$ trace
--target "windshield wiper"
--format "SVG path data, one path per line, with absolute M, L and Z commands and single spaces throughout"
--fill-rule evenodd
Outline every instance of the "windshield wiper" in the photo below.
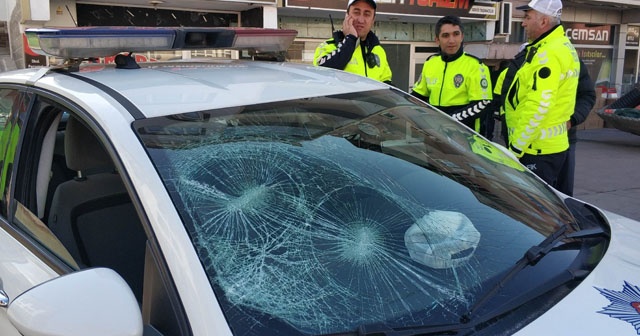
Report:
M 491 318 L 500 316 L 545 293 L 554 288 L 569 281 L 586 277 L 590 271 L 582 269 L 581 261 L 577 261 L 566 269 L 539 286 L 523 293 L 512 300 L 480 316 L 473 315 L 492 298 L 512 279 L 523 269 L 527 266 L 532 266 L 536 264 L 551 251 L 572 245 L 571 243 L 558 246 L 558 242 L 564 239 L 582 239 L 604 237 L 608 237 L 608 233 L 601 228 L 592 228 L 566 233 L 568 225 L 564 224 L 548 236 L 539 244 L 530 248 L 506 273 L 503 277 L 470 308 L 467 313 L 462 316 L 459 323 L 422 326 L 414 326 L 393 328 L 384 323 L 372 323 L 359 326 L 357 330 L 353 332 L 333 334 L 328 336 L 360 336 L 373 335 L 396 336 L 429 335 L 451 335 L 464 334 L 475 329 L 477 325 Z M 476 317 L 476 322 L 469 324 Z
M 455 335 L 463 331 L 472 329 L 474 327 L 469 325 L 459 324 L 433 325 L 423 326 L 415 326 L 396 328 L 392 328 L 383 323 L 373 323 L 359 326 L 357 330 L 352 332 L 331 334 L 321 335 L 324 336 L 365 336 L 369 335 L 382 336 L 403 336 L 426 335 Z
M 510 281 L 521 271 L 527 266 L 534 266 L 545 256 L 556 247 L 557 243 L 564 239 L 581 239 L 601 237 L 609 235 L 601 228 L 584 229 L 567 234 L 568 224 L 563 224 L 555 231 L 548 236 L 539 244 L 526 251 L 523 257 L 516 262 L 497 283 L 476 302 L 460 320 L 461 323 L 469 323 L 474 317 L 475 313 L 499 292 Z M 548 281 L 542 286 L 535 288 L 535 291 L 521 296 L 496 310 L 484 316 L 497 316 L 509 311 L 519 305 L 532 299 L 536 296 L 569 281 L 585 277 L 589 272 L 579 267 L 570 267 Z
M 504 286 L 508 282 L 523 269 L 527 266 L 534 265 L 542 259 L 555 245 L 559 241 L 564 238 L 564 234 L 568 228 L 567 224 L 563 224 L 555 231 L 548 236 L 539 244 L 528 249 L 525 253 L 523 257 L 519 259 L 495 285 L 471 307 L 467 313 L 461 317 L 461 322 L 466 323 L 470 321 L 475 312 L 498 293 Z

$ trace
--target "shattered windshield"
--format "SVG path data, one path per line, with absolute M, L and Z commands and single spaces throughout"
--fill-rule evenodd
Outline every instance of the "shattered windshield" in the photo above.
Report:
M 236 335 L 312 335 L 350 332 L 362 325 L 381 323 L 395 327 L 449 323 L 456 321 L 493 278 L 510 267 L 525 251 L 564 224 L 571 222 L 571 216 L 553 192 L 497 147 L 445 115 L 396 90 L 382 90 L 189 113 L 137 121 L 133 125 L 143 141 L 189 233 L 233 331 Z

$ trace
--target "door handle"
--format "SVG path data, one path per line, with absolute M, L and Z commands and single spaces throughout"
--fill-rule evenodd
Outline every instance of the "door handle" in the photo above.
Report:
M 0 307 L 7 307 L 9 304 L 9 297 L 6 293 L 5 291 L 0 289 Z

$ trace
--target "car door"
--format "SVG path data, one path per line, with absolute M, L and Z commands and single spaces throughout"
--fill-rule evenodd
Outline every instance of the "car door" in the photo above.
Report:
M 25 243 L 29 240 L 28 235 L 11 224 L 16 213 L 25 214 L 20 206 L 14 208 L 12 201 L 12 192 L 15 186 L 15 162 L 19 154 L 21 141 L 24 131 L 28 113 L 33 101 L 33 95 L 28 93 L 22 88 L 18 86 L 0 87 L 0 234 L 0 289 L 3 291 L 0 296 L 7 304 L 13 298 L 36 285 L 57 276 L 57 272 L 35 255 L 33 250 L 26 247 Z M 0 335 L 20 335 L 8 320 L 6 309 L 0 307 Z M 24 222 L 29 222 L 27 215 Z
M 153 252 L 143 225 L 144 216 L 140 216 L 125 180 L 108 140 L 88 114 L 69 100 L 44 91 L 16 87 L 2 91 L 0 111 L 6 120 L 0 139 L 2 163 L 2 187 L 0 245 L 0 276 L 9 301 L 38 284 L 62 275 L 76 274 L 88 269 L 108 268 L 116 272 L 126 283 L 135 298 L 138 315 L 144 315 L 145 335 L 187 335 L 191 333 L 159 251 Z M 0 309 L 0 335 L 15 335 L 15 330 L 7 320 L 6 309 Z M 64 309 L 83 309 L 69 304 Z M 15 261 L 13 254 L 20 254 L 20 262 Z M 91 283 L 81 289 L 91 291 Z M 103 293 L 114 299 L 115 293 Z
M 0 143 L 2 150 L 2 220 L 0 264 L 0 276 L 5 292 L 0 294 L 7 309 L 2 309 L 1 335 L 17 334 L 14 324 L 23 335 L 37 335 L 59 334 L 55 330 L 63 329 L 67 335 L 100 334 L 92 329 L 101 330 L 89 321 L 79 325 L 75 319 L 55 319 L 55 312 L 62 312 L 62 316 L 76 316 L 87 311 L 102 312 L 94 309 L 104 305 L 115 297 L 117 301 L 125 297 L 126 307 L 119 307 L 137 313 L 123 319 L 109 322 L 119 328 L 121 323 L 126 329 L 142 329 L 141 316 L 138 303 L 130 289 L 133 280 L 125 282 L 112 271 L 106 287 L 116 284 L 117 293 L 101 293 L 95 283 L 82 282 L 78 288 L 78 277 L 65 275 L 80 275 L 96 281 L 96 274 L 102 271 L 76 272 L 86 268 L 114 268 L 112 264 L 102 261 L 89 263 L 70 252 L 75 245 L 75 240 L 65 240 L 66 231 L 52 228 L 50 216 L 59 216 L 66 210 L 74 210 L 74 216 L 81 216 L 91 212 L 69 207 L 73 202 L 72 196 L 65 196 L 56 201 L 55 196 L 58 189 L 66 183 L 75 183 L 73 172 L 69 172 L 64 155 L 62 161 L 55 159 L 65 135 L 63 118 L 67 115 L 63 106 L 52 100 L 36 94 L 33 89 L 16 87 L 2 89 L 2 110 L 7 116 Z M 83 250 L 92 252 L 105 245 L 94 239 L 83 246 Z M 46 328 L 31 322 L 42 312 L 51 317 L 52 321 L 43 322 Z M 90 186 L 82 190 L 82 194 L 73 196 L 78 199 L 90 198 L 94 189 Z M 143 262 L 133 270 L 142 282 Z M 99 219 L 94 214 L 82 222 L 93 224 Z M 114 253 L 103 249 L 98 258 L 107 258 Z M 142 250 L 140 259 L 144 259 L 144 241 L 135 248 Z M 106 231 L 99 227 L 100 231 L 90 230 L 94 236 Z M 81 297 L 91 297 L 93 302 L 86 304 Z M 64 300 L 51 299 L 63 292 Z M 53 279 L 56 285 L 43 284 Z M 52 303 L 61 302 L 54 308 L 50 307 Z M 110 309 L 107 313 L 115 312 L 119 309 Z M 89 133 L 82 141 L 93 136 Z M 121 268 L 115 272 L 126 273 Z M 30 306 L 39 307 L 34 312 Z M 126 258 L 114 258 L 120 262 Z

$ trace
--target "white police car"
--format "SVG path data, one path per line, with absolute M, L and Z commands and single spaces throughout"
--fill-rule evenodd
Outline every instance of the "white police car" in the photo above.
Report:
M 0 135 L 0 289 L 0 335 L 501 335 L 635 335 L 640 331 L 640 224 L 556 193 L 502 150 L 437 110 L 390 86 L 340 71 L 283 62 L 247 60 L 168 61 L 139 64 L 131 54 L 117 56 L 115 66 L 83 61 L 88 57 L 112 56 L 118 53 L 176 49 L 174 56 L 191 55 L 186 49 L 248 48 L 263 52 L 286 49 L 296 32 L 258 29 L 77 28 L 28 30 L 31 48 L 66 58 L 65 65 L 43 69 L 30 69 L 0 74 L 0 115 L 5 118 Z M 235 51 L 237 57 L 264 54 Z

